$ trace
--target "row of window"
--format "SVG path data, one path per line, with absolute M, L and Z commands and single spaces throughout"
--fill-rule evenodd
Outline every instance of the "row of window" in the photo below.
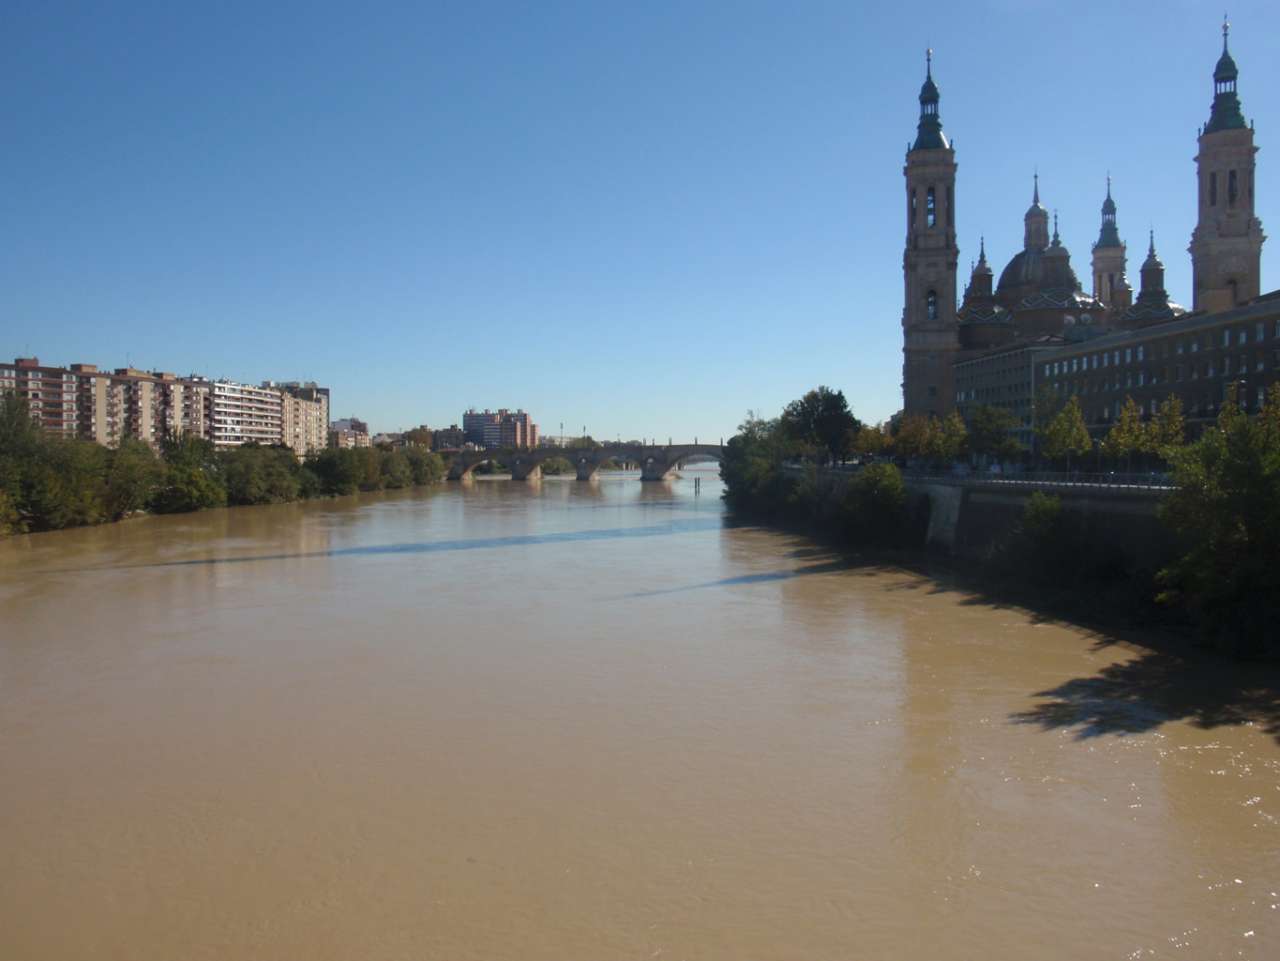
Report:
M 1145 361 L 1147 353 L 1145 344 L 1043 364 L 1043 373 L 1046 378 L 1063 374 L 1096 369 Z M 1215 334 L 1209 333 L 1186 340 L 1165 341 L 1152 345 L 1151 358 L 1170 356 L 1171 350 L 1174 356 L 1214 349 L 1215 343 Z M 1250 330 L 1247 326 L 1236 328 L 1223 328 L 1218 336 L 1219 346 L 1226 348 L 1250 343 Z M 1254 325 L 1252 332 L 1252 342 L 1259 343 L 1267 339 L 1267 324 L 1260 322 Z M 1276 320 L 1273 330 L 1273 337 L 1280 338 L 1280 320 Z

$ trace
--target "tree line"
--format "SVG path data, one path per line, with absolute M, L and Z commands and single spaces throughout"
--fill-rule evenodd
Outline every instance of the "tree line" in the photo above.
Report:
M 158 452 L 139 440 L 125 439 L 114 449 L 89 441 L 46 433 L 31 417 L 26 401 L 11 394 L 0 399 L 0 534 L 50 530 L 115 521 L 137 512 L 176 513 L 223 506 L 281 503 L 302 499 L 430 484 L 443 479 L 446 467 L 441 457 L 420 447 L 327 449 L 300 462 L 288 447 L 250 445 L 218 451 L 210 441 L 190 436 L 165 441 Z
M 1280 608 L 1280 384 L 1274 384 L 1256 418 L 1243 413 L 1232 393 L 1222 405 L 1216 423 L 1188 442 L 1180 402 L 1172 396 L 1145 422 L 1137 403 L 1128 399 L 1100 446 L 1112 459 L 1154 454 L 1168 467 L 1171 485 L 1157 512 L 1172 545 L 1166 558 L 1153 573 L 1088 541 L 1083 528 L 1052 494 L 1032 496 L 1020 527 L 985 568 L 992 574 L 1070 590 L 1076 598 L 1117 587 L 1145 603 L 1157 603 L 1198 628 L 1208 642 L 1242 654 L 1280 651 L 1280 633 L 1273 628 L 1274 611 Z M 788 405 L 779 417 L 764 420 L 751 412 L 727 445 L 721 469 L 726 503 L 735 511 L 767 521 L 802 525 L 847 544 L 922 547 L 928 509 L 907 496 L 902 476 L 890 460 L 871 460 L 842 490 L 822 482 L 818 464 L 833 459 L 840 448 L 823 447 L 822 418 L 797 416 L 798 412 L 839 408 L 844 396 L 823 387 Z M 967 453 L 1012 451 L 1007 414 L 980 409 L 967 425 L 955 414 L 943 419 L 900 417 L 892 427 L 844 424 L 852 452 L 952 460 Z M 1042 421 L 1040 440 L 1045 456 L 1065 460 L 1094 449 L 1073 397 Z M 806 470 L 794 468 L 797 453 L 819 452 Z

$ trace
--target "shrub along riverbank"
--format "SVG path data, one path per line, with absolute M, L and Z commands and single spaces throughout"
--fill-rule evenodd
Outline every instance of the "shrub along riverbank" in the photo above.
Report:
M 222 506 L 281 503 L 295 500 L 431 484 L 444 478 L 446 465 L 439 455 L 414 447 L 396 450 L 374 448 L 325 450 L 301 463 L 289 448 L 249 445 L 219 452 L 206 440 L 188 437 L 164 444 L 159 454 L 140 441 L 126 440 L 113 450 L 89 441 L 48 435 L 31 420 L 26 403 L 10 395 L 0 399 L 0 534 L 50 530 L 115 521 L 138 511 L 177 513 Z
M 1156 569 L 1142 569 L 1126 551 L 1091 542 L 1080 519 L 1049 494 L 1032 495 L 1017 529 L 978 563 L 948 564 L 960 576 L 987 593 L 1016 598 L 1059 613 L 1103 623 L 1194 629 L 1203 643 L 1246 656 L 1280 653 L 1280 633 L 1271 622 L 1280 605 L 1280 388 L 1272 390 L 1260 414 L 1250 419 L 1232 402 L 1224 403 L 1217 424 L 1191 443 L 1170 444 L 1161 450 L 1174 487 L 1158 511 L 1175 547 Z M 733 512 L 747 518 L 799 529 L 844 548 L 868 549 L 909 564 L 925 556 L 924 541 L 928 523 L 928 499 L 910 497 L 897 466 L 881 461 L 863 468 L 843 487 L 827 483 L 816 466 L 798 470 L 784 466 L 813 442 L 798 437 L 785 415 L 771 421 L 749 416 L 727 445 L 722 470 L 725 500 Z

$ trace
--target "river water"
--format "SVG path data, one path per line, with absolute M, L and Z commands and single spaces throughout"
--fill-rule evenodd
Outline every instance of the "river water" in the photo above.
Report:
M 1029 616 L 899 570 L 849 566 L 797 536 L 725 524 L 714 472 L 691 472 L 673 483 L 643 484 L 632 474 L 528 484 L 499 480 L 318 503 L 209 512 L 0 541 L 0 958 L 15 959 L 750 959 L 1274 958 L 1280 956 L 1280 704 L 1252 673 L 1230 665 L 1197 666 Z

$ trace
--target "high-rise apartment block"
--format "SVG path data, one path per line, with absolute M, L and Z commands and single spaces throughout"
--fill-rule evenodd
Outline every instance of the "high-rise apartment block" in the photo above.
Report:
M 531 448 L 537 446 L 539 433 L 537 425 L 532 422 L 530 415 L 520 408 L 514 412 L 504 408 L 495 412 L 486 409 L 482 412 L 471 409 L 464 413 L 462 427 L 466 441 L 487 448 Z
M 37 358 L 19 358 L 11 365 L 0 365 L 0 393 L 11 391 L 28 402 L 33 417 L 45 430 L 65 436 L 82 438 L 113 447 L 128 437 L 154 445 L 187 434 L 211 440 L 221 449 L 246 443 L 285 444 L 301 456 L 322 449 L 327 441 L 329 391 L 314 384 L 265 384 L 261 387 L 127 368 L 105 371 L 92 364 L 74 364 L 67 368 L 42 366 Z

